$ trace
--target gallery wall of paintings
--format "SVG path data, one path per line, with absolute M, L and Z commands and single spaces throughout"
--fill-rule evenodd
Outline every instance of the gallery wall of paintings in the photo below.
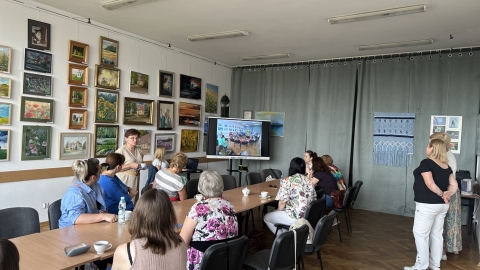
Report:
M 10 170 L 58 167 L 69 167 L 73 159 L 92 157 L 103 158 L 123 144 L 123 131 L 133 127 L 143 133 L 141 146 L 145 161 L 152 160 L 156 146 L 165 146 L 169 155 L 181 150 L 187 152 L 189 156 L 202 156 L 203 127 L 206 116 L 219 116 L 220 109 L 219 96 L 230 95 L 231 70 L 219 65 L 170 50 L 163 44 L 142 41 L 133 34 L 112 28 L 101 29 L 82 23 L 39 11 L 40 15 L 32 16 L 32 9 L 5 1 L 5 6 L 19 13 L 13 18 L 0 18 L 0 23 L 17 25 L 0 37 L 0 161 Z M 29 166 L 22 165 L 19 161 L 29 162 Z

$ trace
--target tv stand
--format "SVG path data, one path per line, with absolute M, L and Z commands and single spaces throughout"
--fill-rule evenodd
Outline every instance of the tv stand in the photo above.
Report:
M 236 187 L 241 187 L 242 185 L 241 179 L 242 175 L 243 172 L 247 173 L 248 171 L 248 167 L 245 166 L 245 167 L 242 166 L 243 159 L 239 159 L 240 162 L 239 167 L 240 168 L 242 167 L 245 169 L 241 170 L 233 170 L 232 165 L 233 167 L 233 161 L 231 158 L 229 161 L 229 168 L 227 170 L 229 173 L 229 175 L 232 175 L 233 172 L 238 172 L 239 174 L 238 182 L 238 186 Z

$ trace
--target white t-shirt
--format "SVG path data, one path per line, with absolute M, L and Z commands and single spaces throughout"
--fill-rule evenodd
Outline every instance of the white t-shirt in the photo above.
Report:
M 448 151 L 447 154 L 447 163 L 451 168 L 453 172 L 453 175 L 456 176 L 457 167 L 457 163 L 454 154 L 450 151 Z
M 160 166 L 160 169 L 168 168 L 169 167 L 169 163 L 166 161 L 161 161 L 158 159 L 154 159 L 152 163 L 152 165 L 156 166 Z

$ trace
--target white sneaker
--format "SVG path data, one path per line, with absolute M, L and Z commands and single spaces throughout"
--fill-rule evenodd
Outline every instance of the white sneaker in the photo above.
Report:
M 405 265 L 404 270 L 422 270 L 418 268 L 414 265 L 415 266 L 406 266 Z
M 438 267 L 432 266 L 429 266 L 428 269 L 431 270 L 442 270 Z
M 445 260 L 447 260 L 447 256 L 445 253 L 443 256 L 442 254 L 441 260 L 447 261 Z

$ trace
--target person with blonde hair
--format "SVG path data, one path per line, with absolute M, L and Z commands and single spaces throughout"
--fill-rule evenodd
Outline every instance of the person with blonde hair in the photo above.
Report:
M 154 160 L 152 161 L 152 165 L 156 167 L 157 171 L 162 169 L 163 168 L 168 168 L 169 166 L 168 162 L 165 159 L 165 151 L 166 153 L 165 147 L 161 146 L 158 146 L 155 151 L 154 156 Z
M 413 229 L 417 252 L 416 261 L 414 266 L 406 266 L 403 270 L 409 270 L 440 269 L 440 263 L 442 255 L 443 237 L 443 229 L 444 219 L 450 205 L 448 205 L 452 195 L 457 191 L 457 182 L 450 167 L 447 163 L 447 146 L 441 139 L 431 139 L 426 149 L 426 154 L 427 158 L 421 161 L 419 167 L 414 170 L 413 174 L 415 179 L 413 187 L 414 193 L 414 198 L 416 206 Z
M 181 176 L 178 175 L 179 171 L 180 173 L 187 163 L 188 157 L 182 152 L 177 152 L 172 158 L 170 162 L 169 168 L 163 168 L 156 173 L 152 188 L 163 190 L 169 195 L 171 201 L 187 200 L 187 195 L 186 188 Z

